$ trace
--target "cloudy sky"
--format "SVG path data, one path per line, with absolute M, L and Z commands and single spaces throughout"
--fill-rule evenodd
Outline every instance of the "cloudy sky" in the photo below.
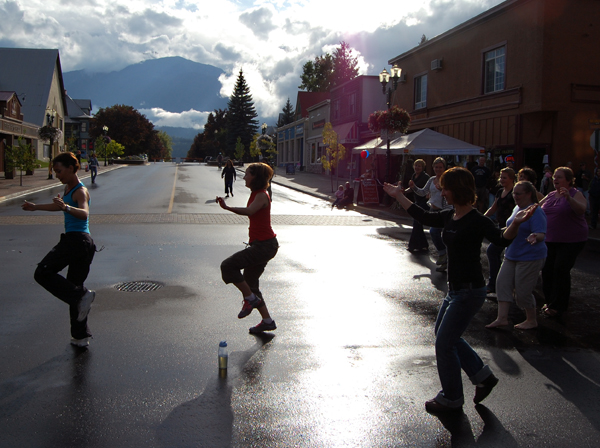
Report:
M 386 66 L 388 60 L 417 45 L 423 34 L 431 38 L 498 4 L 502 0 L 395 0 L 383 2 L 326 0 L 117 0 L 0 0 L 0 47 L 59 48 L 63 71 L 83 69 L 100 72 L 119 70 L 128 65 L 152 58 L 179 56 L 198 62 L 216 66 L 227 72 L 222 78 L 221 96 L 230 97 L 239 70 L 242 66 L 261 121 L 274 122 L 289 96 L 294 105 L 304 62 L 327 52 L 331 53 L 342 39 L 350 44 L 359 60 L 360 74 L 376 75 Z M 139 109 L 156 124 L 168 126 L 197 127 L 203 124 L 208 111 L 189 110 L 180 114 L 168 111 Z

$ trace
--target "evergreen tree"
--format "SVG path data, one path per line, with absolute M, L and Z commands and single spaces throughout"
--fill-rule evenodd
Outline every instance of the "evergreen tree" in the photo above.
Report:
M 358 75 L 358 63 L 357 58 L 352 56 L 352 50 L 346 42 L 342 41 L 339 48 L 336 49 L 333 55 L 333 85 L 338 86 L 357 77 Z
M 282 110 L 282 113 L 280 113 L 278 122 L 277 123 L 277 127 L 281 127 L 291 123 L 295 121 L 295 111 L 290 101 L 289 96 L 286 103 L 286 104 Z
M 227 110 L 219 109 L 215 109 L 214 112 L 209 113 L 203 132 L 196 135 L 192 144 L 187 154 L 188 158 L 204 158 L 208 156 L 216 157 L 220 151 L 226 155 L 227 117 Z
M 258 128 L 258 120 L 256 120 L 257 114 L 250 91 L 243 75 L 243 71 L 240 70 L 238 78 L 232 94 L 228 103 L 227 126 L 227 142 L 228 150 L 234 151 L 238 138 L 241 138 L 241 144 L 245 147 L 250 147 L 254 135 Z

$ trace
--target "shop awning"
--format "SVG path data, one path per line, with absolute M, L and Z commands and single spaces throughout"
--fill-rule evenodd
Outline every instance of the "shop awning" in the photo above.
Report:
M 395 138 L 390 141 L 390 150 L 393 155 L 406 155 L 410 154 L 417 155 L 432 155 L 436 156 L 451 155 L 478 155 L 485 154 L 485 149 L 434 131 L 429 129 L 425 129 L 411 134 L 405 134 Z M 385 154 L 387 149 L 387 142 L 380 138 L 376 138 L 368 142 L 353 148 L 353 153 L 356 154 L 366 149 L 375 154 Z
M 333 130 L 337 133 L 339 142 L 343 144 L 347 141 L 354 140 L 351 136 L 351 131 L 355 124 L 353 121 L 348 123 L 341 124 L 333 127 Z

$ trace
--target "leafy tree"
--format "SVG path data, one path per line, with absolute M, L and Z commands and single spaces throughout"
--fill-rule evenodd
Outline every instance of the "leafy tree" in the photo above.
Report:
M 324 168 L 330 172 L 332 193 L 334 190 L 333 185 L 333 171 L 345 157 L 346 149 L 338 140 L 338 134 L 333 129 L 333 127 L 330 122 L 327 122 L 324 127 L 322 134 L 323 142 L 326 148 L 326 153 L 321 158 L 321 162 Z M 336 170 L 336 184 L 337 186 L 338 170 Z
M 289 96 L 287 101 L 280 114 L 279 113 L 279 118 L 277 123 L 277 127 L 281 127 L 291 123 L 295 121 L 295 111 L 290 101 Z
M 327 53 L 325 55 L 317 56 L 314 61 L 309 61 L 304 64 L 301 79 L 302 83 L 298 88 L 310 92 L 324 92 L 328 91 L 332 85 L 333 75 L 333 69 L 334 65 L 332 56 Z
M 65 143 L 66 143 L 67 151 L 74 153 L 78 150 L 76 142 L 78 140 L 73 136 L 72 136 L 68 138 Z
M 27 143 L 22 137 L 18 137 L 18 144 L 7 147 L 5 152 L 6 170 L 12 172 L 14 168 L 20 171 L 20 186 L 23 186 L 22 177 L 23 171 L 32 171 L 35 166 L 36 159 L 33 153 L 31 145 Z
M 302 83 L 298 88 L 311 92 L 319 92 L 328 91 L 333 87 L 340 85 L 357 77 L 358 75 L 358 63 L 357 58 L 352 56 L 352 49 L 346 42 L 342 41 L 339 46 L 334 52 L 333 56 L 327 53 L 324 55 L 316 57 L 314 62 L 310 61 L 304 64 L 301 79 Z
M 254 137 L 249 150 L 250 156 L 254 158 L 258 158 L 262 155 L 264 157 L 270 158 L 272 154 L 277 152 L 275 143 L 273 141 L 272 137 L 268 135 L 256 134 Z
M 94 144 L 95 152 L 99 160 L 104 159 L 106 160 L 108 158 L 108 154 L 106 150 L 107 148 L 108 143 L 111 139 L 108 137 L 100 136 L 95 139 Z
M 234 155 L 236 160 L 242 160 L 244 156 L 245 152 L 245 147 L 242 142 L 241 137 L 238 137 L 236 142 L 235 147 Z
M 142 114 L 131 106 L 123 105 L 116 105 L 106 108 L 100 108 L 92 122 L 92 126 L 90 130 L 90 136 L 94 139 L 103 135 L 103 127 L 108 126 L 108 134 L 113 139 L 121 143 L 125 148 L 125 155 L 148 154 L 149 158 L 164 158 L 166 155 L 166 150 L 158 136 L 158 131 L 154 130 L 154 125 Z
M 338 86 L 357 77 L 358 75 L 358 63 L 357 58 L 352 56 L 352 50 L 346 42 L 342 41 L 339 48 L 336 48 L 333 55 L 333 85 Z
M 158 131 L 158 137 L 162 144 L 164 148 L 164 157 L 166 158 L 170 158 L 172 153 L 173 147 L 173 141 L 170 135 L 169 135 L 164 131 L 160 130 L 162 131 Z
M 114 140 L 111 140 L 106 146 L 106 150 L 108 157 L 108 158 L 117 157 L 123 155 L 125 151 L 125 147 Z
M 237 149 L 237 141 L 240 140 L 244 147 L 249 147 L 252 140 L 253 136 L 258 128 L 258 120 L 256 120 L 257 114 L 250 90 L 243 75 L 243 71 L 240 69 L 237 81 L 228 103 L 227 126 L 227 141 L 228 147 Z

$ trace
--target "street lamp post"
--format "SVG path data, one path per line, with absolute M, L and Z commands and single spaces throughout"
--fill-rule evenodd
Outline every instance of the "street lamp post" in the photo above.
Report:
M 107 145 L 106 138 L 109 127 L 105 125 L 106 126 L 103 126 L 104 143 L 105 147 L 104 146 L 105 157 L 105 161 L 104 166 L 107 166 Z
M 52 168 L 54 137 L 51 135 L 49 139 L 50 143 L 49 153 L 48 180 L 53 180 Z M 56 110 L 48 108 L 46 108 L 46 112 L 47 124 L 48 126 L 52 126 L 56 115 Z
M 397 88 L 401 73 L 401 69 L 395 64 L 391 69 L 391 74 L 384 68 L 378 77 L 382 86 L 382 91 L 385 96 L 386 94 L 386 101 L 389 113 L 391 106 L 392 94 Z M 391 180 L 391 155 L 389 129 L 386 129 L 387 146 L 386 153 L 386 170 L 385 181 L 389 183 Z M 386 88 L 391 78 L 392 82 L 392 86 Z

